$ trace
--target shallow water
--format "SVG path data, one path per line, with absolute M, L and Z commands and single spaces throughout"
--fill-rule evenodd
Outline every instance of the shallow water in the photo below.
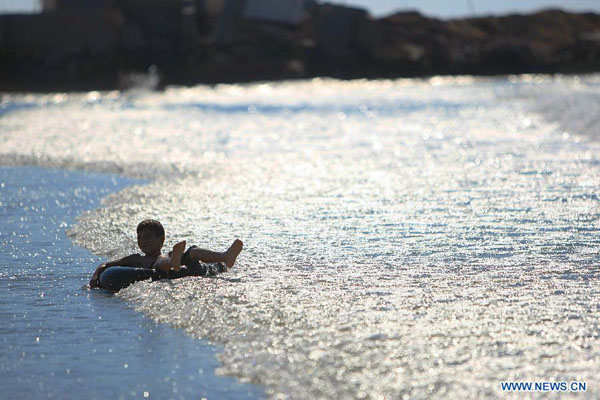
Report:
M 90 292 L 85 286 L 94 268 L 102 261 L 84 249 L 74 246 L 65 233 L 79 213 L 99 204 L 99 199 L 128 185 L 142 182 L 103 174 L 60 171 L 31 167 L 0 167 L 0 198 L 2 229 L 0 233 L 0 321 L 0 382 L 3 399 L 77 399 L 198 398 L 202 397 L 252 399 L 262 396 L 262 389 L 246 385 L 241 385 L 231 378 L 215 377 L 214 370 L 218 365 L 214 354 L 219 350 L 169 327 L 155 323 L 109 292 L 100 290 Z
M 215 279 L 188 278 L 170 282 L 141 282 L 117 295 L 158 322 L 170 323 L 193 336 L 224 344 L 220 372 L 265 385 L 268 395 L 297 398 L 490 398 L 502 396 L 500 381 L 587 381 L 586 397 L 600 393 L 595 378 L 600 373 L 598 283 L 600 211 L 600 162 L 596 114 L 598 77 L 522 77 L 493 79 L 451 78 L 420 80 L 342 82 L 330 80 L 237 86 L 173 88 L 158 94 L 91 93 L 80 95 L 6 97 L 4 103 L 32 103 L 38 106 L 7 114 L 1 119 L 0 154 L 5 163 L 33 163 L 118 172 L 154 180 L 148 185 L 130 187 L 106 199 L 101 208 L 84 214 L 69 232 L 76 242 L 106 257 L 135 252 L 134 226 L 147 216 L 161 220 L 167 231 L 167 247 L 182 238 L 203 247 L 224 249 L 238 236 L 246 245 L 236 269 Z

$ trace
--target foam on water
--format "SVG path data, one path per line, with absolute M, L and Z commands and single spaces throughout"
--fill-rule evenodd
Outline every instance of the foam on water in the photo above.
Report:
M 104 200 L 103 207 L 83 215 L 71 233 L 76 242 L 108 257 L 135 252 L 134 226 L 147 216 L 161 220 L 167 231 L 167 247 L 182 238 L 206 248 L 223 249 L 237 236 L 245 240 L 245 249 L 235 270 L 213 279 L 191 278 L 134 285 L 118 294 L 152 318 L 184 329 L 191 335 L 224 344 L 221 372 L 264 385 L 272 396 L 299 398 L 402 398 L 476 398 L 501 396 L 500 380 L 586 380 L 591 397 L 600 393 L 594 378 L 600 373 L 598 283 L 600 212 L 600 145 L 588 138 L 597 136 L 590 121 L 585 132 L 578 132 L 577 124 L 564 114 L 588 115 L 581 107 L 597 107 L 596 76 L 577 78 L 526 77 L 505 79 L 437 78 L 421 81 L 336 81 L 330 80 L 239 86 L 172 88 L 160 94 L 123 95 L 108 93 L 59 97 L 59 101 L 13 96 L 2 101 L 40 104 L 5 115 L 0 121 L 0 160 L 116 171 L 155 179 L 150 185 L 130 187 Z M 560 108 L 561 118 L 552 115 L 561 97 L 596 99 L 594 104 Z
M 231 377 L 214 377 L 214 369 L 219 365 L 213 354 L 220 349 L 188 336 L 183 332 L 164 325 L 158 325 L 134 310 L 129 304 L 102 290 L 90 291 L 84 286 L 89 280 L 90 269 L 101 262 L 86 250 L 76 246 L 65 236 L 65 230 L 83 210 L 98 206 L 99 198 L 131 184 L 142 182 L 96 173 L 56 170 L 34 167 L 2 167 L 0 171 L 0 314 L 0 383 L 3 399 L 129 399 L 147 398 L 170 399 L 202 398 L 255 399 L 264 397 L 260 387 L 241 384 Z

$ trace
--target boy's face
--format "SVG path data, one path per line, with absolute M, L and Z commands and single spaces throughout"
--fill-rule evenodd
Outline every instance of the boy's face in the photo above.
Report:
M 160 254 L 163 244 L 164 238 L 155 234 L 155 233 L 148 229 L 143 229 L 137 233 L 137 239 L 139 248 L 147 255 L 155 255 Z

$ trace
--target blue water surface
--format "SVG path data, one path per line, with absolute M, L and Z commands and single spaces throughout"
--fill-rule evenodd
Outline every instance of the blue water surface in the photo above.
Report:
M 214 371 L 219 365 L 214 355 L 220 349 L 187 336 L 180 330 L 156 323 L 136 311 L 126 302 L 103 290 L 90 291 L 85 287 L 94 268 L 103 261 L 86 250 L 75 246 L 66 235 L 66 231 L 83 211 L 99 206 L 101 198 L 126 186 L 141 182 L 105 174 L 47 169 L 35 167 L 0 167 L 0 383 L 2 399 L 128 399 L 136 398 L 179 399 L 219 398 L 244 399 L 265 397 L 263 389 L 253 385 L 239 383 L 235 378 L 215 376 Z

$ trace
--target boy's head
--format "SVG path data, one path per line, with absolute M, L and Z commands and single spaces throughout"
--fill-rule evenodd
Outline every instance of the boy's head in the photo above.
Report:
M 161 251 L 165 238 L 165 232 L 161 223 L 156 220 L 148 219 L 139 223 L 137 227 L 137 239 L 139 248 L 147 255 L 159 255 Z

